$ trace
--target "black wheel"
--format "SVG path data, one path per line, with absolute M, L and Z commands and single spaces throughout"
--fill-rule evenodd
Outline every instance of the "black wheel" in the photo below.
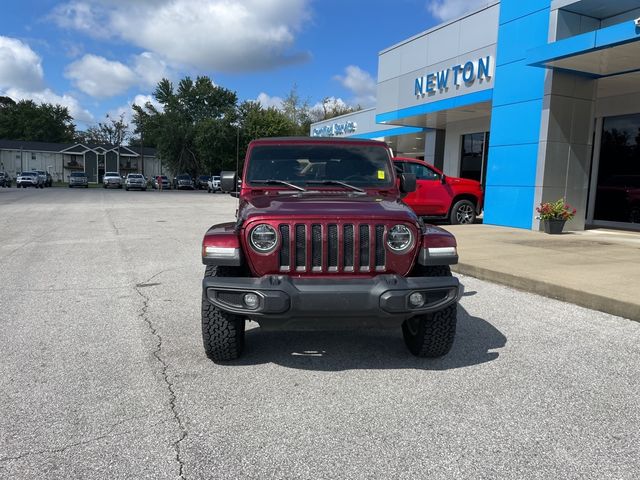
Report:
M 238 359 L 244 349 L 245 326 L 245 318 L 229 313 L 219 309 L 210 303 L 203 290 L 202 299 L 202 332 L 204 349 L 207 356 L 212 360 L 221 361 Z M 230 277 L 245 276 L 244 272 L 238 268 L 206 266 L 205 277 Z
M 467 200 L 460 200 L 455 203 L 451 210 L 450 215 L 450 222 L 452 225 L 463 224 L 470 224 L 474 223 L 476 218 L 475 207 L 471 201 Z
M 402 329 L 404 340 L 407 347 L 412 354 L 419 357 L 436 358 L 446 355 L 451 349 L 455 338 L 457 315 L 457 302 L 443 309 L 435 312 L 417 316 L 403 322 Z
M 457 303 L 436 312 L 420 315 L 404 321 L 402 325 L 403 338 L 407 347 L 412 354 L 419 357 L 434 358 L 446 355 L 451 349 L 455 338 L 457 318 Z M 450 266 L 422 266 L 418 265 L 411 274 L 417 276 L 442 277 L 451 276 Z
M 68 188 L 72 188 L 72 186 L 70 185 L 68 185 Z
M 126 191 L 129 191 L 129 188 L 127 186 Z

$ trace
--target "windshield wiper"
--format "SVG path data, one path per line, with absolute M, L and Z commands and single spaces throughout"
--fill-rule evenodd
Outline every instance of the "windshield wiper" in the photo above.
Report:
M 316 185 L 339 185 L 360 193 L 367 193 L 362 189 L 360 188 L 341 181 L 335 180 L 310 180 L 305 183 Z
M 266 180 L 251 180 L 248 182 L 252 184 L 275 185 L 283 185 L 301 192 L 306 192 L 306 189 L 302 187 L 296 185 L 282 180 L 272 179 L 268 179 Z

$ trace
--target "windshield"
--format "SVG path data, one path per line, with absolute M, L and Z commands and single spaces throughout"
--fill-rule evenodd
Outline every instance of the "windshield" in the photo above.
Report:
M 132 178 L 137 179 L 142 178 L 142 175 L 138 174 L 131 174 L 130 173 L 129 178 Z
M 343 182 L 353 186 L 378 188 L 392 186 L 392 176 L 390 170 L 390 158 L 387 149 L 371 145 L 315 145 L 258 145 L 252 149 L 246 178 L 248 183 L 254 182 L 258 185 L 267 180 L 282 180 L 298 186 L 313 185 L 335 182 Z
M 20 175 L 24 177 L 29 177 L 36 176 L 36 174 L 32 172 L 24 172 Z
M 116 172 L 109 172 L 105 173 L 104 177 L 119 177 L 119 174 Z
M 206 176 L 200 176 L 199 179 L 202 180 L 209 180 L 210 177 Z
M 85 173 L 73 172 L 75 173 L 71 173 L 71 177 L 84 177 L 86 176 Z
M 178 175 L 177 179 L 182 180 L 190 180 L 191 178 L 187 175 Z

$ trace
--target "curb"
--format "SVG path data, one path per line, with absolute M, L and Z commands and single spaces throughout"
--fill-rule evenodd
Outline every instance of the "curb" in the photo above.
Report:
M 520 290 L 570 303 L 635 321 L 640 323 L 640 309 L 639 305 L 602 296 L 546 282 L 531 279 L 467 264 L 461 263 L 451 266 L 452 271 L 461 274 L 496 283 Z

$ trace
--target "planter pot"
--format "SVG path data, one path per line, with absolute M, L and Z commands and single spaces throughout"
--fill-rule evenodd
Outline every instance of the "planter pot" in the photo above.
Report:
M 561 234 L 563 230 L 566 220 L 543 220 L 543 224 L 545 233 L 552 234 Z

